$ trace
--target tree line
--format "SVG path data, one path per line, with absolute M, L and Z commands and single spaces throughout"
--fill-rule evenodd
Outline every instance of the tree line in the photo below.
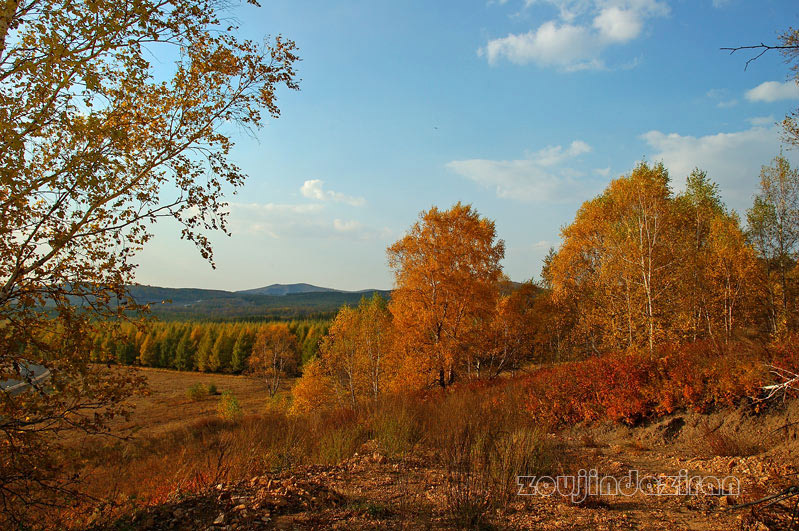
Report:
M 203 322 L 153 322 L 145 323 L 119 322 L 95 331 L 91 359 L 95 362 L 114 362 L 125 365 L 136 365 L 190 371 L 238 373 L 258 371 L 256 358 L 263 364 L 264 352 L 279 343 L 281 351 L 280 359 L 276 361 L 281 371 L 293 374 L 306 362 L 316 356 L 320 339 L 328 332 L 329 320 L 299 320 L 287 322 L 241 322 L 225 323 Z
M 612 352 L 636 353 L 652 359 L 663 345 L 701 342 L 717 349 L 742 338 L 766 342 L 786 340 L 799 329 L 799 266 L 799 174 L 781 154 L 761 170 L 759 190 L 743 224 L 738 214 L 723 203 L 718 185 L 703 171 L 696 169 L 687 177 L 683 191 L 675 194 L 665 165 L 641 162 L 633 171 L 610 182 L 604 192 L 580 206 L 573 222 L 561 229 L 562 244 L 545 258 L 541 281 L 514 284 L 503 275 L 500 262 L 504 255 L 504 242 L 497 238 L 494 222 L 482 216 L 469 205 L 458 203 L 447 211 L 432 207 L 386 253 L 396 281 L 390 302 L 377 296 L 340 310 L 320 344 L 318 357 L 306 365 L 303 376 L 294 389 L 294 408 L 308 410 L 335 404 L 355 409 L 390 392 L 446 387 L 458 381 L 491 379 L 529 364 L 590 358 Z

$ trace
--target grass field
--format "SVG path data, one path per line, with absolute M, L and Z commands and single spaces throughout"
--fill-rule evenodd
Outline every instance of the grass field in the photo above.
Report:
M 150 437 L 176 430 L 203 419 L 209 419 L 218 417 L 217 406 L 221 392 L 229 391 L 237 398 L 244 415 L 263 413 L 271 399 L 264 381 L 247 376 L 176 371 L 163 369 L 140 368 L 141 373 L 147 378 L 149 393 L 145 396 L 136 396 L 130 402 L 136 406 L 131 422 L 119 423 L 115 427 L 132 430 L 136 436 Z M 189 388 L 197 384 L 204 386 L 216 385 L 218 395 L 204 396 L 198 399 L 191 399 L 188 395 Z M 292 382 L 284 381 L 276 399 L 282 399 L 290 388 Z

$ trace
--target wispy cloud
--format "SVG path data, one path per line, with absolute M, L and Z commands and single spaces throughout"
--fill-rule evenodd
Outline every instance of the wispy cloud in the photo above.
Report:
M 317 179 L 305 181 L 300 190 L 303 196 L 322 201 L 330 201 L 344 203 L 354 206 L 363 206 L 366 202 L 363 197 L 356 197 L 333 191 L 324 189 L 324 181 Z
M 598 175 L 607 178 L 610 174 L 611 170 L 610 166 L 605 168 L 598 168 L 594 169 L 594 173 Z
M 720 108 L 727 108 L 736 106 L 739 103 L 737 99 L 731 97 L 729 89 L 715 88 L 707 91 L 706 93 L 706 97 L 716 102 L 716 106 Z
M 231 203 L 228 207 L 231 232 L 235 234 L 247 234 L 257 236 L 264 236 L 274 239 L 288 239 L 331 238 L 355 240 L 368 240 L 387 237 L 391 232 L 386 228 L 381 229 L 370 227 L 356 220 L 331 219 L 326 215 L 323 205 L 318 203 L 309 204 L 245 203 Z
M 485 56 L 491 65 L 503 59 L 521 65 L 533 63 L 543 67 L 552 67 L 565 71 L 607 68 L 600 54 L 608 47 L 627 43 L 639 37 L 644 31 L 647 21 L 655 17 L 664 16 L 670 12 L 668 6 L 660 0 L 527 0 L 526 6 L 545 2 L 558 8 L 558 18 L 547 21 L 525 33 L 509 34 L 503 37 L 490 40 L 478 52 L 481 56 Z
M 754 126 L 763 126 L 774 125 L 776 121 L 773 115 L 769 115 L 767 116 L 762 116 L 749 118 L 747 121 Z
M 295 214 L 305 214 L 322 210 L 322 205 L 318 204 L 291 204 L 269 203 L 240 203 L 234 202 L 229 205 L 230 209 L 247 210 L 252 212 L 260 211 L 266 213 Z
M 498 197 L 534 202 L 559 202 L 573 200 L 575 195 L 582 196 L 585 191 L 585 183 L 579 178 L 584 176 L 582 172 L 571 167 L 567 163 L 590 151 L 592 147 L 580 140 L 575 140 L 567 147 L 559 146 L 550 146 L 528 155 L 524 159 L 508 160 L 473 159 L 451 161 L 445 166 L 450 170 L 487 188 L 494 189 Z

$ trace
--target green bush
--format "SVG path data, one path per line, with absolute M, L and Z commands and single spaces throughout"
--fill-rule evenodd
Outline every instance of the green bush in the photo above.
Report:
M 207 396 L 217 395 L 218 391 L 216 385 L 212 383 L 206 384 L 196 383 L 188 388 L 186 395 L 189 399 L 196 401 L 201 399 Z
M 236 422 L 240 420 L 243 414 L 237 398 L 229 391 L 224 391 L 221 396 L 218 403 L 217 410 L 220 417 L 225 420 Z
M 187 398 L 194 401 L 199 400 L 204 397 L 207 393 L 205 388 L 201 384 L 197 383 L 189 387 L 186 393 Z
M 319 439 L 318 445 L 319 458 L 323 463 L 330 464 L 336 464 L 350 457 L 356 452 L 358 448 L 368 440 L 368 432 L 361 426 L 356 423 L 351 423 L 338 426 L 328 430 L 324 431 Z

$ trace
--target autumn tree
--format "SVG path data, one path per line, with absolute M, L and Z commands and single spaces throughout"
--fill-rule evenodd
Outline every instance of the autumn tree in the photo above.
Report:
M 200 339 L 197 347 L 195 365 L 198 370 L 205 372 L 209 372 L 214 370 L 214 366 L 211 358 L 214 345 L 218 335 L 215 327 L 209 327 L 203 334 Z
M 321 394 L 335 398 L 336 404 L 356 410 L 365 403 L 378 401 L 389 388 L 396 389 L 398 366 L 402 361 L 396 359 L 393 346 L 394 334 L 392 319 L 385 300 L 378 293 L 370 298 L 363 298 L 357 307 L 344 306 L 338 312 L 326 335 L 321 339 L 318 357 L 310 362 L 304 370 L 295 395 L 300 396 L 304 403 L 317 403 L 312 397 L 314 387 Z
M 140 348 L 139 361 L 142 366 L 155 367 L 158 360 L 158 347 L 157 340 L 154 334 L 151 333 L 146 336 Z
M 387 369 L 394 361 L 390 359 L 392 352 L 392 343 L 394 339 L 392 318 L 387 306 L 387 301 L 376 292 L 371 299 L 362 300 L 358 307 L 359 315 L 358 345 L 361 359 L 365 369 L 367 382 L 372 400 L 377 401 L 385 389 L 385 382 L 388 378 Z
M 574 223 L 562 230 L 564 244 L 550 266 L 554 293 L 560 305 L 578 314 L 575 331 L 584 341 L 585 353 L 598 353 L 603 349 L 643 347 L 652 354 L 656 343 L 665 338 L 669 327 L 667 322 L 674 313 L 668 295 L 678 278 L 676 265 L 681 257 L 682 240 L 672 234 L 677 227 L 672 208 L 668 173 L 662 164 L 651 166 L 642 162 L 631 174 L 612 181 L 603 194 L 581 206 Z
M 227 327 L 222 327 L 211 349 L 208 360 L 207 369 L 212 372 L 218 372 L 229 368 L 232 355 L 233 348 L 236 338 L 232 336 Z
M 320 343 L 319 369 L 331 384 L 340 404 L 357 410 L 360 398 L 364 393 L 364 383 L 365 379 L 359 357 L 358 333 L 359 317 L 357 309 L 345 305 L 338 312 L 327 334 Z
M 743 235 L 737 217 L 727 211 L 719 197 L 716 185 L 700 170 L 688 176 L 685 192 L 676 197 L 671 194 L 667 170 L 661 165 L 640 164 L 630 175 L 614 180 L 602 194 L 581 207 L 573 223 L 562 230 L 564 242 L 557 254 L 550 258 L 545 270 L 548 283 L 552 286 L 552 308 L 544 311 L 551 323 L 560 322 L 539 331 L 552 339 L 552 330 L 561 330 L 561 324 L 568 324 L 569 348 L 580 350 L 585 354 L 599 354 L 605 351 L 631 349 L 653 353 L 657 344 L 666 341 L 694 340 L 703 336 L 728 341 L 741 322 L 755 277 L 755 258 Z
M 297 358 L 298 348 L 296 336 L 291 333 L 287 325 L 282 323 L 263 325 L 257 332 L 251 355 L 248 361 L 250 372 L 264 380 L 271 396 L 275 395 L 279 389 L 281 380 L 288 374 L 293 374 L 297 367 Z
M 763 167 L 760 176 L 760 191 L 755 197 L 753 206 L 747 211 L 748 236 L 762 261 L 765 279 L 766 304 L 769 311 L 770 328 L 773 333 L 796 328 L 796 307 L 797 285 L 794 277 L 799 255 L 799 171 L 791 167 L 786 158 L 780 154 L 773 161 L 772 165 Z
M 499 296 L 496 302 L 496 308 L 488 326 L 484 345 L 473 358 L 473 368 L 476 376 L 496 377 L 506 371 L 516 370 L 526 361 L 532 360 L 534 356 L 535 325 L 540 316 L 536 314 L 536 301 L 542 294 L 542 289 L 532 282 L 526 282 L 517 288 Z
M 725 215 L 719 191 L 718 185 L 709 179 L 706 172 L 696 169 L 687 177 L 685 191 L 676 197 L 677 214 L 680 218 L 679 222 L 685 230 L 686 244 L 686 253 L 680 267 L 684 273 L 682 282 L 686 295 L 684 303 L 679 309 L 679 318 L 684 320 L 688 335 L 685 339 L 696 340 L 708 327 L 708 298 L 710 294 L 706 288 L 709 281 L 706 275 L 709 271 L 709 238 L 714 220 Z
M 496 303 L 497 285 L 501 272 L 500 261 L 504 255 L 504 241 L 496 239 L 496 229 L 493 221 L 483 217 L 469 205 L 458 203 L 448 210 L 440 210 L 435 207 L 421 213 L 418 221 L 412 226 L 404 237 L 388 248 L 388 262 L 394 273 L 395 287 L 389 307 L 394 319 L 397 338 L 401 345 L 416 361 L 421 372 L 433 375 L 442 388 L 455 381 L 459 370 L 466 366 L 487 327 Z
M 737 214 L 715 216 L 711 224 L 708 244 L 707 283 L 704 290 L 708 306 L 708 333 L 714 340 L 718 335 L 726 342 L 733 338 L 735 331 L 755 316 L 757 286 L 760 282 L 759 265 L 755 251 L 748 243 L 740 225 Z M 714 335 L 714 330 L 722 331 Z
M 195 368 L 195 356 L 196 348 L 191 338 L 191 331 L 187 328 L 181 337 L 175 349 L 174 362 L 175 369 L 187 371 Z
M 279 37 L 260 44 L 234 37 L 234 29 L 221 25 L 220 4 L 214 0 L 126 1 L 8 0 L 0 11 L 0 234 L 0 381 L 19 377 L 26 362 L 43 365 L 50 370 L 49 392 L 39 389 L 13 397 L 0 392 L 0 446 L 4 447 L 0 468 L 0 522 L 22 518 L 17 510 L 53 502 L 66 491 L 55 479 L 50 441 L 41 434 L 76 428 L 92 432 L 103 431 L 108 419 L 127 411 L 123 397 L 140 384 L 134 377 L 88 365 L 91 331 L 103 319 L 126 318 L 136 305 L 126 294 L 125 286 L 133 281 L 136 254 L 151 236 L 149 225 L 159 217 L 170 216 L 182 227 L 181 236 L 195 243 L 203 257 L 213 258 L 206 230 L 225 229 L 222 189 L 239 187 L 245 175 L 228 157 L 232 146 L 228 126 L 259 128 L 266 115 L 277 116 L 276 91 L 281 86 L 296 88 L 294 43 Z M 168 55 L 174 70 L 154 72 L 151 61 Z

